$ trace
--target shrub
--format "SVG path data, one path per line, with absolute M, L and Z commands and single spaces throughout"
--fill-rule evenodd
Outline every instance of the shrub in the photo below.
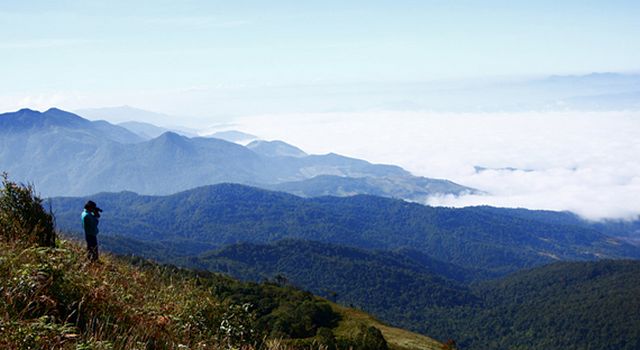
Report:
M 359 324 L 352 332 L 349 339 L 342 339 L 342 348 L 350 348 L 354 350 L 389 350 L 388 345 L 379 329 L 363 324 Z
M 56 238 L 52 215 L 45 210 L 42 205 L 42 199 L 36 195 L 33 186 L 29 185 L 23 185 L 10 181 L 6 173 L 2 173 L 2 188 L 0 188 L 0 238 L 10 242 L 35 244 L 46 247 L 54 247 Z

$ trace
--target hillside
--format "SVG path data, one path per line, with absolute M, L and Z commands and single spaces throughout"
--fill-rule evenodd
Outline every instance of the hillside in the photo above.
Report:
M 0 192 L 0 317 L 0 348 L 23 349 L 49 348 L 62 349 L 204 349 L 237 348 L 291 349 L 325 346 L 329 349 L 352 347 L 356 349 L 438 349 L 440 344 L 428 338 L 386 326 L 354 310 L 347 310 L 295 288 L 270 282 L 260 284 L 240 282 L 219 274 L 192 271 L 153 263 L 137 258 L 126 259 L 103 254 L 100 263 L 88 263 L 79 244 L 63 240 L 33 240 L 52 230 L 40 224 L 51 219 L 42 209 L 41 200 L 33 195 L 32 189 L 21 187 L 4 179 L 4 187 Z
M 561 212 L 540 210 L 515 209 L 484 207 L 478 207 L 484 210 L 494 213 L 500 213 L 512 216 L 553 224 L 578 226 L 593 229 L 613 237 L 621 238 L 630 242 L 636 245 L 640 245 L 640 220 L 615 220 L 593 221 L 588 221 L 570 212 Z
M 358 333 L 373 327 L 380 329 L 391 349 L 440 349 L 439 343 L 427 337 L 387 326 L 360 312 L 340 307 L 296 289 L 271 283 L 242 283 L 221 275 L 185 270 L 134 259 L 127 260 L 103 254 L 100 265 L 91 265 L 84 262 L 84 250 L 75 243 L 61 240 L 57 248 L 20 248 L 2 241 L 0 245 L 0 273 L 3 277 L 0 285 L 5 292 L 0 307 L 1 317 L 0 348 L 39 348 L 46 345 L 61 349 L 74 349 L 78 347 L 129 349 L 140 344 L 154 344 L 151 348 L 177 348 L 181 344 L 197 349 L 221 348 L 227 344 L 253 344 L 260 348 L 296 347 L 314 343 L 321 344 L 334 338 L 334 343 L 368 349 Z M 225 321 L 231 328 L 224 330 Z
M 573 262 L 557 263 L 529 270 L 524 270 L 502 278 L 469 285 L 448 280 L 439 272 L 401 254 L 385 252 L 371 252 L 314 242 L 283 241 L 267 245 L 240 244 L 192 258 L 177 261 L 183 264 L 197 266 L 246 278 L 279 279 L 337 301 L 344 305 L 357 305 L 389 323 L 430 335 L 442 341 L 453 337 L 462 349 L 562 349 L 566 348 L 635 349 L 640 343 L 640 316 L 638 312 L 640 303 L 640 261 L 620 260 L 604 260 L 596 262 Z
M 628 350 L 640 348 L 640 261 L 620 261 L 605 260 L 596 262 L 570 262 L 558 263 L 527 271 L 522 271 L 503 279 L 484 283 L 474 288 L 476 293 L 482 296 L 486 304 L 485 310 L 478 312 L 462 309 L 447 310 L 447 314 L 464 315 L 469 317 L 458 317 L 455 323 L 447 323 L 445 327 L 453 336 L 460 335 L 461 345 L 469 344 L 469 348 L 484 349 L 511 349 L 515 348 L 538 349 L 595 349 Z M 469 332 L 475 329 L 482 335 L 475 338 L 468 336 Z
M 424 206 L 391 199 L 370 196 L 302 198 L 284 193 L 267 191 L 240 185 L 222 184 L 203 187 L 167 196 L 141 196 L 130 192 L 97 194 L 91 197 L 106 209 L 102 231 L 107 235 L 117 235 L 163 245 L 170 249 L 176 248 L 176 244 L 189 248 L 182 251 L 183 255 L 195 255 L 207 249 L 243 242 L 266 243 L 288 238 L 318 241 L 367 249 L 390 250 L 408 248 L 444 262 L 470 269 L 480 269 L 492 275 L 503 275 L 520 269 L 562 260 L 591 260 L 603 258 L 640 258 L 640 248 L 630 245 L 589 228 L 570 225 L 558 225 L 507 215 L 493 213 L 480 208 L 465 208 L 459 209 Z M 52 203 L 58 222 L 63 229 L 78 231 L 77 214 L 87 198 L 54 198 Z
M 391 324 L 407 328 L 415 328 L 417 324 L 427 324 L 431 321 L 430 309 L 466 305 L 475 305 L 481 301 L 463 285 L 447 279 L 437 272 L 399 254 L 380 251 L 373 252 L 317 242 L 287 240 L 267 245 L 259 245 L 246 243 L 231 246 L 193 258 L 175 259 L 176 264 L 201 269 L 223 272 L 240 279 L 258 281 L 277 278 L 283 278 L 289 283 L 344 305 L 354 305 Z M 452 271 L 456 266 L 450 266 Z
M 0 170 L 9 172 L 15 178 L 23 182 L 34 183 L 45 196 L 68 195 L 86 195 L 104 191 L 116 192 L 126 190 L 144 194 L 169 194 L 200 186 L 228 182 L 262 186 L 268 186 L 280 183 L 301 181 L 324 175 L 353 178 L 393 178 L 393 181 L 381 182 L 378 192 L 389 197 L 400 197 L 408 194 L 406 188 L 415 188 L 421 193 L 457 194 L 474 190 L 454 183 L 414 176 L 398 166 L 370 163 L 366 161 L 334 154 L 308 155 L 295 147 L 280 141 L 260 141 L 248 147 L 216 138 L 206 137 L 186 137 L 173 132 L 165 132 L 152 139 L 104 121 L 90 121 L 74 114 L 56 109 L 41 112 L 25 109 L 17 112 L 0 114 Z M 155 135 L 160 130 L 156 129 L 150 132 Z M 430 186 L 432 181 L 438 186 Z
M 502 279 L 483 283 L 466 289 L 462 286 L 457 287 L 457 293 L 447 292 L 448 301 L 437 290 L 446 291 L 453 284 L 435 276 L 427 281 L 418 268 L 402 270 L 387 259 L 383 266 L 372 261 L 377 254 L 359 252 L 361 256 L 348 256 L 340 251 L 349 249 L 306 243 L 285 242 L 268 248 L 251 246 L 235 247 L 204 256 L 202 260 L 208 262 L 211 268 L 238 270 L 243 266 L 252 266 L 247 271 L 273 271 L 304 288 L 312 288 L 345 304 L 366 305 L 367 310 L 392 323 L 430 334 L 442 340 L 453 336 L 464 349 L 498 349 L 522 346 L 528 349 L 569 348 L 597 344 L 598 348 L 633 349 L 640 335 L 634 332 L 639 320 L 635 312 L 638 301 L 635 297 L 640 276 L 640 261 L 603 261 L 596 263 L 569 263 L 555 264 L 515 274 Z M 466 295 L 466 303 L 452 302 L 450 296 Z M 630 306 L 630 310 L 620 310 L 624 305 Z M 607 339 L 612 336 L 620 340 L 616 342 Z M 288 249 L 288 255 L 276 253 Z

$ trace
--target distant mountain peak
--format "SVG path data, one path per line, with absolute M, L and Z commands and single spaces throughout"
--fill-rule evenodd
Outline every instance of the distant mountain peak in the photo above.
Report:
M 10 126 L 23 129 L 26 128 L 38 128 L 54 126 L 73 127 L 80 125 L 85 125 L 91 122 L 75 114 L 56 108 L 51 108 L 44 112 L 39 111 L 27 108 L 23 108 L 15 112 L 11 112 L 2 114 L 6 126 Z
M 189 138 L 183 136 L 171 131 L 167 131 L 162 134 L 156 138 L 149 141 L 154 144 L 163 144 L 177 146 L 182 147 L 186 147 L 190 145 Z
M 44 112 L 44 114 L 51 113 L 51 112 L 55 113 L 58 112 L 62 112 L 72 114 L 69 112 L 67 112 L 61 109 L 55 107 L 51 107 L 53 108 L 50 108 Z
M 35 113 L 39 114 L 42 112 L 28 108 L 23 108 L 19 110 L 15 113 Z M 7 114 L 9 113 L 4 113 Z
M 73 122 L 90 123 L 90 121 L 74 113 L 70 112 L 57 108 L 51 108 L 41 114 L 45 116 L 56 118 L 61 121 L 69 122 Z
M 31 133 L 36 132 L 42 132 L 46 133 L 63 130 L 67 132 L 83 131 L 83 135 L 91 135 L 95 139 L 108 139 L 120 143 L 135 143 L 143 140 L 139 137 L 126 129 L 101 120 L 95 121 L 88 120 L 76 114 L 54 107 L 42 112 L 26 108 L 20 110 L 16 112 L 12 112 L 1 114 L 0 125 L 0 131 L 9 135 L 15 136 L 25 132 Z M 77 135 L 70 138 L 76 140 Z
M 159 139 L 163 139 L 175 141 L 180 141 L 188 139 L 187 137 L 183 136 L 171 131 L 166 131 L 156 138 Z

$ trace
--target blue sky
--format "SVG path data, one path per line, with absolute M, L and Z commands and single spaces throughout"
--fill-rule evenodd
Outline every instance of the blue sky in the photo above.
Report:
M 0 108 L 5 109 L 22 104 L 32 105 L 60 104 L 64 107 L 75 108 L 128 104 L 172 113 L 201 114 L 216 107 L 207 105 L 207 101 L 270 99 L 268 105 L 281 104 L 281 100 L 263 96 L 275 87 L 289 87 L 293 91 L 316 85 L 420 82 L 458 79 L 520 77 L 612 71 L 617 72 L 637 72 L 640 68 L 640 4 L 636 1 L 325 1 L 24 1 L 4 0 L 0 6 L 0 78 Z M 223 109 L 231 114 L 233 104 Z

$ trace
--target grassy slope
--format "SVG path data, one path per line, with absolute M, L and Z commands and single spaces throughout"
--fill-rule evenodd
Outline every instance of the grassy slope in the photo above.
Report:
M 103 253 L 100 265 L 86 264 L 84 249 L 72 242 L 61 242 L 58 248 L 20 247 L 0 240 L 0 289 L 4 292 L 0 297 L 0 348 L 41 348 L 72 349 L 83 346 L 87 348 L 134 348 L 148 343 L 165 344 L 170 348 L 177 348 L 181 343 L 192 349 L 222 348 L 229 342 L 239 342 L 237 335 L 234 339 L 220 338 L 220 319 L 230 316 L 231 304 L 211 293 L 212 285 L 234 284 L 234 292 L 248 287 L 226 277 L 219 276 L 212 284 L 203 287 L 199 278 L 158 265 L 134 266 L 125 260 Z M 392 349 L 437 349 L 440 344 L 429 338 L 383 325 L 364 313 L 332 305 L 342 318 L 334 332 L 335 336 L 349 338 L 351 326 L 362 322 L 380 329 Z M 234 322 L 243 323 L 242 317 Z
M 81 346 L 92 348 L 131 348 L 150 341 L 163 343 L 173 347 L 182 344 L 195 348 L 210 348 L 212 336 L 198 319 L 190 319 L 191 316 L 216 305 L 216 301 L 193 281 L 165 276 L 161 270 L 152 270 L 133 267 L 109 255 L 102 255 L 100 264 L 88 264 L 84 258 L 84 252 L 79 246 L 70 242 L 63 242 L 56 248 L 22 247 L 0 242 L 0 273 L 4 278 L 2 288 L 5 292 L 0 307 L 3 328 L 6 332 L 0 337 L 0 348 L 38 348 L 45 347 L 70 349 Z
M 363 323 L 376 328 L 381 331 L 390 348 L 396 350 L 431 350 L 442 349 L 442 343 L 426 336 L 411 332 L 403 329 L 391 327 L 382 323 L 370 315 L 364 312 L 358 310 L 346 308 L 336 304 L 332 304 L 333 308 L 344 317 L 343 318 L 335 331 L 336 335 L 348 335 L 354 324 Z

